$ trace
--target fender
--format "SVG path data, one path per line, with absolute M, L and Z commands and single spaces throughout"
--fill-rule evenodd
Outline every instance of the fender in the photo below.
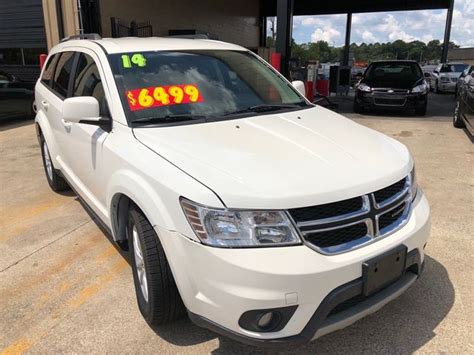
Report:
M 48 146 L 48 149 L 55 168 L 58 169 L 60 168 L 60 164 L 57 160 L 57 154 L 58 150 L 56 141 L 52 132 L 52 129 L 49 121 L 45 115 L 42 110 L 38 110 L 35 117 L 35 123 L 39 128 Z M 38 127 L 37 130 L 38 132 Z
M 168 208 L 161 197 L 157 194 L 154 187 L 148 181 L 138 174 L 130 170 L 119 170 L 111 177 L 111 181 L 107 193 L 107 197 L 110 225 L 112 225 L 114 209 L 113 203 L 114 199 L 117 194 L 123 194 L 132 200 L 142 211 L 153 227 L 157 226 L 169 230 L 175 230 L 176 228 L 173 217 L 171 215 Z M 117 240 L 116 234 L 114 231 L 114 239 Z M 178 198 L 176 200 L 178 204 Z

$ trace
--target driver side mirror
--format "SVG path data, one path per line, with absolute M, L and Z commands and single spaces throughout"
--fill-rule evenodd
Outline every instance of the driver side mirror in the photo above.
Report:
M 107 117 L 100 117 L 100 108 L 98 100 L 94 97 L 90 96 L 81 96 L 79 97 L 73 97 L 65 99 L 63 103 L 62 114 L 63 119 L 69 122 L 83 124 L 95 125 L 100 127 L 106 131 L 110 132 L 111 128 L 111 119 Z
M 303 81 L 297 80 L 292 82 L 293 87 L 301 94 L 304 96 L 306 96 L 306 92 L 305 85 Z

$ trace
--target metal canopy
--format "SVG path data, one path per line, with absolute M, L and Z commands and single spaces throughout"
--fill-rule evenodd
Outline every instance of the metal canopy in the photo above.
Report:
M 417 10 L 448 9 L 452 0 L 334 0 L 328 1 L 306 0 L 294 0 L 294 8 L 293 15 L 297 16 L 304 15 L 319 15 L 351 13 L 382 12 Z M 276 16 L 277 8 L 277 0 L 262 0 L 263 4 L 263 16 Z
M 281 70 L 284 75 L 288 77 L 288 66 L 291 55 L 292 21 L 293 16 L 310 15 L 347 14 L 346 32 L 345 45 L 342 65 L 348 65 L 350 38 L 353 13 L 383 12 L 420 10 L 447 9 L 447 15 L 442 55 L 441 61 L 446 63 L 449 43 L 454 0 L 332 0 L 328 1 L 306 0 L 261 0 L 261 9 L 262 17 L 266 17 L 277 16 L 277 28 L 276 51 L 282 55 Z

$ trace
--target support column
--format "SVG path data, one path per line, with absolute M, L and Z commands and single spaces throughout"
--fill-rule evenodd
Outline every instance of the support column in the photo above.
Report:
M 350 43 L 351 35 L 352 17 L 352 13 L 348 13 L 347 16 L 346 26 L 345 41 L 342 64 L 344 66 L 348 66 L 349 64 Z
M 285 77 L 289 78 L 289 61 L 291 57 L 292 26 L 294 0 L 277 0 L 277 25 L 276 52 L 281 54 L 281 72 Z
M 448 53 L 450 37 L 451 28 L 453 13 L 454 0 L 450 0 L 449 8 L 448 8 L 447 12 L 446 25 L 445 29 L 443 46 L 442 53 L 441 62 L 443 63 L 447 62 Z

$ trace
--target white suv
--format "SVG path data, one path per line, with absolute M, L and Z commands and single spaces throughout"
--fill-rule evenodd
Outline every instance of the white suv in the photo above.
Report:
M 164 324 L 186 314 L 197 324 L 251 345 L 279 345 L 305 342 L 344 327 L 377 310 L 407 289 L 423 270 L 424 249 L 429 233 L 430 206 L 415 180 L 413 159 L 404 144 L 309 102 L 299 92 L 302 82 L 292 85 L 260 58 L 242 47 L 217 41 L 179 38 L 116 39 L 79 39 L 65 41 L 52 49 L 36 87 L 36 123 L 48 183 L 54 191 L 72 187 L 122 248 L 129 248 L 139 309 L 150 325 Z

